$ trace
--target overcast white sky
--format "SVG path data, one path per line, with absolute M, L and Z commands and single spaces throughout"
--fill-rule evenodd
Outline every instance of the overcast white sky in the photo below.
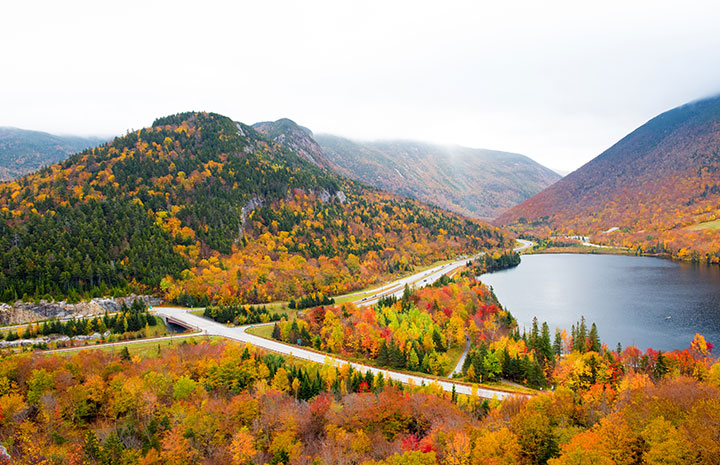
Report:
M 347 1 L 307 2 L 273 1 L 34 1 L 6 1 L 1 12 L 0 125 L 71 134 L 115 135 L 151 124 L 156 117 L 187 110 L 215 111 L 247 123 L 288 117 L 315 131 L 363 139 L 404 138 L 520 152 L 554 169 L 576 169 L 656 114 L 688 101 L 720 92 L 720 1 L 548 1 L 434 2 Z

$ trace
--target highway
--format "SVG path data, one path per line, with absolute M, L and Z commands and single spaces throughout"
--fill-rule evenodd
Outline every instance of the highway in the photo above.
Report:
M 384 377 L 407 384 L 415 385 L 436 383 L 446 391 L 451 391 L 454 386 L 458 393 L 471 395 L 472 389 L 470 385 L 453 381 L 403 373 L 348 361 L 333 355 L 318 352 L 253 335 L 247 332 L 249 328 L 261 325 L 250 325 L 235 327 L 230 327 L 193 314 L 187 309 L 171 307 L 156 307 L 155 311 L 159 315 L 190 328 L 200 331 L 204 334 L 224 337 L 230 339 L 251 344 L 274 352 L 318 363 L 331 363 L 337 366 L 349 364 L 355 369 L 363 372 L 370 371 L 376 375 L 381 371 Z M 466 264 L 469 258 L 463 258 L 448 264 L 435 266 L 431 269 L 402 278 L 378 288 L 371 297 L 355 300 L 356 305 L 373 305 L 380 297 L 390 295 L 401 296 L 406 285 L 410 286 L 431 284 L 445 274 L 452 273 Z M 503 399 L 521 394 L 486 388 L 478 388 L 476 394 L 482 397 Z M 533 246 L 532 242 L 518 239 L 523 245 L 515 249 L 519 252 Z M 465 357 L 470 346 L 468 343 L 462 356 Z
M 435 382 L 446 391 L 451 391 L 454 385 L 457 392 L 463 394 L 472 394 L 471 385 L 458 383 L 448 380 L 441 380 L 429 377 L 408 374 L 385 369 L 381 369 L 367 365 L 348 361 L 332 355 L 313 351 L 249 334 L 246 330 L 256 325 L 250 325 L 235 327 L 230 327 L 199 316 L 193 315 L 188 309 L 168 307 L 155 307 L 156 313 L 177 321 L 181 321 L 193 328 L 199 329 L 203 334 L 223 337 L 234 340 L 247 343 L 282 354 L 318 363 L 331 363 L 336 366 L 350 364 L 353 368 L 362 372 L 370 371 L 376 375 L 381 371 L 384 377 L 407 384 L 419 385 L 423 383 L 428 384 Z M 476 392 L 479 397 L 503 399 L 517 395 L 506 391 L 483 388 L 478 388 Z
M 410 287 L 420 287 L 431 284 L 440 279 L 443 275 L 450 274 L 463 266 L 469 261 L 482 255 L 482 253 L 470 258 L 465 258 L 443 265 L 439 265 L 419 273 L 402 278 L 376 289 L 373 295 L 369 297 L 356 300 L 352 302 L 359 306 L 369 306 L 377 303 L 380 298 L 390 296 L 401 297 L 404 291 L 406 285 Z

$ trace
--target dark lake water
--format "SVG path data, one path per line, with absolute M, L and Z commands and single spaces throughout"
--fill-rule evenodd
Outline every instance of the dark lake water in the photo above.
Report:
M 643 350 L 649 347 L 661 350 L 685 349 L 697 332 L 720 349 L 720 267 L 679 263 L 657 258 L 601 255 L 549 254 L 522 256 L 522 263 L 516 268 L 480 276 L 483 282 L 492 286 L 501 303 L 515 316 L 521 328 L 529 328 L 535 315 L 540 322 L 547 321 L 553 333 L 556 326 L 567 330 L 584 315 L 589 327 L 593 321 L 597 324 L 601 340 L 613 349 L 619 341 L 625 346 L 634 344 Z

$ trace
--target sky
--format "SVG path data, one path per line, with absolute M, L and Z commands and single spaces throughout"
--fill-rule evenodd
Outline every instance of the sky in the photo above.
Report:
M 218 112 L 248 124 L 287 117 L 319 133 L 330 133 L 361 140 L 410 139 L 522 153 L 553 169 L 575 170 L 655 115 L 687 102 L 720 92 L 720 2 L 710 1 L 485 1 L 258 1 L 40 1 L 5 2 L 0 20 L 0 43 L 3 51 L 0 72 L 0 125 L 65 134 L 113 136 L 150 125 L 155 118 L 182 111 L 199 110 Z

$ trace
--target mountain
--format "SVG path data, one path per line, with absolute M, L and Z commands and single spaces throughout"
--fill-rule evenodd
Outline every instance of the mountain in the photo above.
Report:
M 411 141 L 357 142 L 331 135 L 318 135 L 288 119 L 281 119 L 274 122 L 256 123 L 253 128 L 314 164 L 345 176 L 390 192 L 417 199 L 468 216 L 480 218 L 492 218 L 528 198 L 559 179 L 560 175 L 524 156 L 511 153 L 454 146 L 443 146 Z
M 480 218 L 493 218 L 552 184 L 560 178 L 558 174 L 522 155 L 504 152 L 455 146 L 445 146 L 409 141 L 358 142 L 330 135 L 317 135 L 316 139 L 332 169 L 344 176 L 399 194 L 411 197 L 465 215 Z
M 0 185 L 0 301 L 13 301 L 18 297 L 78 298 L 131 292 L 158 292 L 168 299 L 185 304 L 206 303 L 265 302 L 316 293 L 335 294 L 363 287 L 393 273 L 458 254 L 510 244 L 501 231 L 483 223 L 370 188 L 318 167 L 246 125 L 213 113 L 185 113 L 157 119 L 151 127 L 136 131 L 14 181 Z
M 716 231 L 720 217 L 720 95 L 677 107 L 654 118 L 625 137 L 593 160 L 535 196 L 497 218 L 498 224 L 513 225 L 519 230 L 547 235 L 553 232 L 564 232 L 592 235 L 600 242 L 637 248 L 639 252 L 668 252 L 681 258 L 706 259 L 716 262 L 720 253 L 720 239 Z
M 8 127 L 0 127 L 0 181 L 7 181 L 36 170 L 42 167 L 65 159 L 70 155 L 106 141 L 99 138 L 87 138 L 71 136 L 61 136 L 40 132 Z
M 312 131 L 302 126 L 297 125 L 294 121 L 285 118 L 272 122 L 262 122 L 254 124 L 253 128 L 272 140 L 286 147 L 302 158 L 318 167 L 330 168 L 330 165 L 324 157 L 322 149 L 315 140 Z

